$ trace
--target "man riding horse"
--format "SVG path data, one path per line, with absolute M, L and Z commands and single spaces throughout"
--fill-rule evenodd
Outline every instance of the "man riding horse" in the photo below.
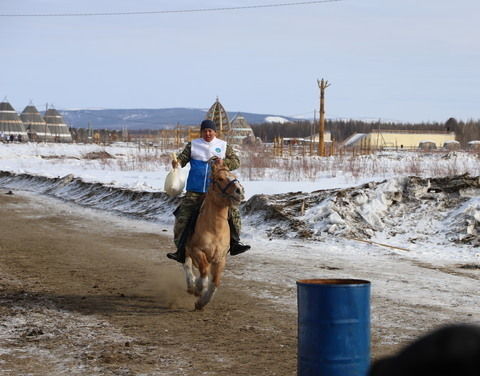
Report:
M 201 124 L 201 138 L 196 139 L 186 145 L 183 151 L 176 156 L 178 161 L 172 160 L 172 167 L 176 168 L 179 162 L 183 168 L 188 163 L 190 163 L 190 170 L 187 180 L 186 193 L 181 204 L 175 211 L 174 240 L 177 250 L 175 253 L 168 253 L 167 257 L 181 263 L 185 263 L 185 246 L 189 235 L 194 227 L 199 208 L 204 198 L 209 185 L 209 180 L 210 166 L 208 162 L 213 158 L 218 158 L 222 159 L 225 166 L 230 170 L 236 169 L 240 166 L 240 162 L 232 147 L 222 140 L 216 138 L 216 124 L 211 120 L 204 120 Z M 240 242 L 241 221 L 238 207 L 232 207 L 229 211 L 229 222 L 231 238 L 229 251 L 231 255 L 237 255 L 250 249 L 250 246 Z

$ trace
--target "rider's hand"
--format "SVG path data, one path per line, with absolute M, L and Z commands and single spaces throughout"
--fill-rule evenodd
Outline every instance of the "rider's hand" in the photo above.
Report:
M 172 160 L 172 168 L 174 169 L 178 167 L 178 161 L 174 160 Z

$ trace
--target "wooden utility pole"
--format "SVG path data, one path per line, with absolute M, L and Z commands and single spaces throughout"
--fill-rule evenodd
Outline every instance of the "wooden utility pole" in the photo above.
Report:
M 316 109 L 314 109 L 314 114 L 313 121 L 310 132 L 310 147 L 309 152 L 310 150 L 310 156 L 313 156 L 314 154 L 314 147 L 313 149 L 315 138 L 314 134 L 316 129 Z
M 324 141 L 325 121 L 325 93 L 325 89 L 331 85 L 327 81 L 323 79 L 319 80 L 317 78 L 317 82 L 320 89 L 320 101 L 319 124 L 319 132 L 318 155 L 321 156 L 325 156 L 325 145 Z
M 45 128 L 44 139 L 44 143 L 48 142 L 47 141 L 47 133 L 48 127 L 46 121 L 45 122 Z M 46 103 L 45 106 L 45 116 L 48 110 L 48 103 Z

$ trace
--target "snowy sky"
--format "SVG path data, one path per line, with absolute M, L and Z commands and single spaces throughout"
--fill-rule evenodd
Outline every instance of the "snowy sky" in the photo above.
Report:
M 31 100 L 41 110 L 47 102 L 60 109 L 94 107 L 121 108 L 210 107 L 217 95 L 228 110 L 311 117 L 318 104 L 317 78 L 326 78 L 332 85 L 327 90 L 327 118 L 379 118 L 404 121 L 445 121 L 451 116 L 464 120 L 479 118 L 480 80 L 478 69 L 480 62 L 480 25 L 476 19 L 480 11 L 480 2 L 472 0 L 342 0 L 309 5 L 224 11 L 118 16 L 66 17 L 6 17 L 7 14 L 155 11 L 244 6 L 285 3 L 281 0 L 154 1 L 100 0 L 69 1 L 61 0 L 1 0 L 0 5 L 0 32 L 2 36 L 0 88 L 0 99 L 6 97 L 19 113 Z

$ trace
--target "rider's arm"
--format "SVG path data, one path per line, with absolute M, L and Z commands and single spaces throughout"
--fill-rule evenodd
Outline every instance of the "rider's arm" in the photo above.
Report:
M 229 169 L 230 170 L 234 170 L 240 167 L 240 161 L 232 146 L 231 146 L 227 144 L 225 157 L 224 162 L 224 163 Z
M 177 154 L 177 158 L 183 168 L 190 160 L 191 154 L 191 142 L 189 142 L 185 147 L 181 153 Z

